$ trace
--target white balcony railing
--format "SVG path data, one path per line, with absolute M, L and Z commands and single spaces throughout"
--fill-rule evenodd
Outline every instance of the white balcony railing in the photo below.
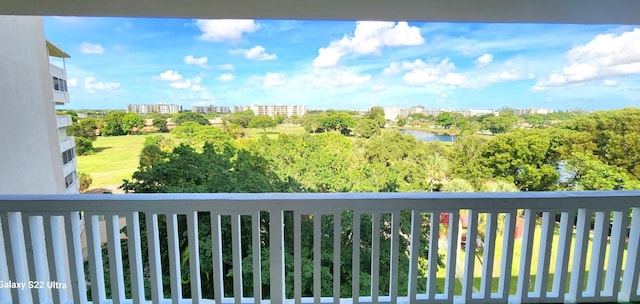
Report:
M 0 282 L 57 282 L 61 288 L 23 289 L 0 288 L 0 303 L 145 303 L 403 303 L 462 302 L 468 303 L 541 302 L 620 302 L 640 300 L 638 281 L 640 274 L 640 192 L 570 192 L 566 193 L 419 193 L 315 195 L 309 194 L 209 194 L 36 196 L 28 195 L 0 195 L 0 218 L 3 246 L 0 252 Z M 211 270 L 212 286 L 202 285 L 204 264 Z M 466 234 L 459 224 L 460 213 L 468 216 Z M 467 241 L 464 248 L 460 244 L 463 233 L 468 241 L 483 235 L 478 242 Z M 519 221 L 522 225 L 522 240 L 516 240 L 516 232 Z M 214 296 L 203 300 L 204 289 L 213 291 Z M 201 252 L 210 252 L 211 259 L 201 260 Z M 341 279 L 345 272 L 351 275 L 351 281 Z M 183 273 L 188 273 L 188 283 L 183 282 Z M 79 219 L 80 210 L 84 213 L 84 222 Z M 523 209 L 523 220 L 516 220 Z M 103 257 L 101 245 L 107 248 Z
M 57 128 L 62 128 L 66 127 L 71 126 L 73 122 L 71 116 L 69 115 L 56 115 L 56 118 Z

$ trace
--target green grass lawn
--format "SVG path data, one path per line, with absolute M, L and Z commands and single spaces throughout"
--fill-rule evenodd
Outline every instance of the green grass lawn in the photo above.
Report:
M 121 185 L 123 179 L 130 179 L 132 174 L 137 169 L 139 160 L 139 155 L 142 149 L 144 140 L 149 135 L 129 135 L 125 136 L 98 137 L 93 143 L 95 151 L 93 155 L 77 156 L 78 172 L 89 174 L 93 181 L 89 189 L 105 189 L 114 190 Z
M 265 133 L 263 129 L 255 129 L 249 128 L 245 129 L 248 138 L 260 138 L 264 134 L 271 138 L 276 138 L 280 134 L 294 135 L 298 135 L 306 133 L 306 132 L 302 126 L 290 126 L 280 125 L 273 128 L 267 128 Z

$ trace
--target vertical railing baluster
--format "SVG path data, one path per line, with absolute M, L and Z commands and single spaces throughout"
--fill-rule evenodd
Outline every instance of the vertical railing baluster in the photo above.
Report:
M 88 212 L 85 215 L 85 226 L 88 251 L 88 256 L 90 272 L 91 286 L 91 294 L 93 303 L 104 303 L 106 298 L 105 291 L 105 287 L 103 263 L 101 248 L 100 228 L 98 216 Z
M 212 261 L 213 269 L 214 289 L 214 293 L 216 304 L 221 303 L 224 299 L 225 294 L 224 293 L 223 270 L 222 248 L 221 223 L 221 215 L 213 212 L 210 215 L 211 221 L 212 247 Z
M 64 215 L 64 221 L 66 229 L 67 252 L 69 261 L 70 275 L 70 288 L 72 289 L 73 303 L 81 303 L 83 304 L 87 302 L 86 296 L 87 298 L 86 282 L 84 270 L 84 263 L 82 257 L 81 228 L 80 221 L 80 212 L 69 212 Z
M 640 269 L 640 208 L 632 208 L 632 215 L 630 231 L 627 246 L 627 258 L 624 270 L 621 289 L 619 299 L 620 302 L 640 301 L 640 296 L 638 296 L 638 289 Z
M 321 297 L 321 264 L 322 266 L 321 257 L 321 226 L 322 216 L 319 212 L 313 215 L 313 296 L 315 303 L 320 303 Z
M 569 210 L 561 213 L 561 220 L 559 228 L 559 233 L 558 244 L 556 254 L 557 258 L 555 268 L 551 294 L 547 296 L 548 299 L 552 298 L 558 302 L 564 302 L 566 289 L 566 285 L 568 274 L 568 267 L 570 255 L 570 248 L 573 236 L 573 227 L 575 219 L 575 211 Z
M 399 211 L 393 211 L 391 214 L 391 237 L 390 270 L 390 284 L 389 288 L 390 302 L 393 303 L 397 303 L 398 293 L 398 285 L 399 259 L 400 251 L 399 247 L 400 243 L 399 230 L 400 217 L 401 215 Z
M 301 256 L 301 214 L 297 211 L 293 211 L 294 223 L 294 229 L 293 233 L 294 237 L 294 296 L 296 304 L 300 304 L 302 295 L 301 294 L 301 284 L 302 286 L 301 277 L 301 263 L 302 265 Z
M 189 251 L 190 280 L 191 286 L 191 298 L 193 304 L 198 304 L 202 302 L 201 276 L 200 275 L 199 247 L 198 226 L 198 211 L 191 211 L 186 214 L 187 220 L 187 227 Z
M 131 212 L 126 214 L 126 223 L 127 239 L 129 263 L 132 300 L 134 304 L 139 304 L 145 301 L 144 277 L 143 272 L 140 228 L 139 217 L 139 212 Z
M 625 248 L 624 249 L 628 222 L 629 213 L 627 209 L 622 211 L 613 211 L 614 215 L 610 243 L 610 250 L 604 286 L 603 296 L 611 297 L 608 301 L 617 301 L 620 286 L 621 270 Z
M 445 290 L 446 300 L 452 302 L 454 301 L 455 284 L 456 280 L 457 255 L 458 249 L 460 245 L 459 240 L 459 235 L 460 221 L 459 223 L 460 210 L 453 210 L 449 216 L 449 227 L 446 269 Z
M 464 276 L 462 288 L 462 293 L 466 303 L 473 300 L 474 286 L 474 270 L 476 254 L 476 245 L 478 217 L 478 213 L 472 209 L 468 209 L 468 220 L 465 251 Z
M 511 211 L 505 214 L 503 233 L 503 242 L 501 255 L 500 276 L 498 286 L 498 294 L 501 300 L 499 301 L 508 302 L 510 292 L 514 249 L 515 230 L 517 226 L 517 212 Z
M 378 303 L 379 289 L 379 277 L 380 255 L 380 212 L 373 212 L 371 216 L 372 225 L 372 229 L 371 233 L 372 237 L 371 250 L 371 289 L 370 294 L 372 299 L 372 303 L 376 304 Z
M 231 232 L 232 254 L 232 261 L 233 265 L 232 269 L 233 273 L 233 283 L 234 295 L 235 303 L 238 304 L 242 302 L 243 294 L 242 262 L 241 237 L 240 233 L 241 227 L 240 215 L 234 213 L 231 217 Z
M 57 268 L 60 264 L 56 259 L 57 254 L 54 253 L 54 242 L 53 237 L 54 231 L 54 227 L 52 226 L 51 215 L 43 215 L 43 222 L 46 252 L 46 258 L 48 266 L 49 280 L 55 282 L 61 282 L 60 278 L 58 278 L 57 273 Z M 51 289 L 53 303 L 58 304 L 62 302 L 60 289 L 56 288 Z M 60 233 L 59 227 L 55 227 L 55 233 Z
M 24 235 L 25 245 L 25 250 L 27 263 L 28 267 L 29 281 L 36 282 L 39 280 L 36 269 L 35 257 L 34 254 L 40 248 L 35 248 L 36 244 L 33 242 L 32 231 L 33 225 L 32 227 L 33 222 L 31 221 L 32 217 L 28 214 L 22 212 L 22 219 Z M 31 288 L 30 290 L 32 297 L 32 301 L 37 304 L 42 302 L 38 288 Z
M 109 264 L 109 270 L 111 286 L 111 296 L 114 304 L 119 304 L 124 302 L 124 289 L 123 268 L 120 237 L 119 220 L 119 215 L 105 215 L 106 229 Z
M 361 220 L 361 216 L 358 211 L 354 210 L 353 213 L 353 239 L 352 237 L 353 242 L 352 271 L 352 296 L 353 304 L 359 304 L 360 288 L 360 240 Z
M 409 271 L 408 284 L 408 292 L 409 302 L 415 301 L 417 294 L 418 268 L 418 261 L 420 249 L 420 240 L 422 220 L 420 211 L 415 210 L 411 210 L 411 230 L 410 253 Z
M 53 288 L 58 290 L 61 304 L 62 303 L 67 303 L 71 301 L 73 297 L 71 292 L 73 288 L 71 286 L 70 265 L 68 258 L 69 254 L 66 247 L 66 239 L 72 236 L 67 236 L 65 232 L 65 227 L 62 215 L 57 214 L 51 217 L 51 224 L 53 232 L 52 235 L 53 250 L 56 272 L 55 274 L 56 278 L 55 282 L 60 284 L 59 288 L 54 286 Z
M 553 215 L 549 212 L 543 212 L 541 231 L 541 237 L 539 251 L 537 273 L 535 280 L 535 290 L 534 288 L 535 297 L 539 299 L 546 299 L 547 295 L 549 273 L 550 267 L 550 258 L 553 253 L 552 250 L 555 219 L 555 212 Z
M 491 299 L 494 262 L 496 237 L 497 223 L 497 217 L 498 213 L 494 212 L 488 212 L 486 215 L 486 226 L 484 239 L 482 275 L 480 292 L 483 300 L 487 300 Z
M 162 281 L 162 273 L 160 249 L 158 215 L 151 213 L 145 213 L 145 221 L 147 233 L 148 248 L 150 275 L 151 297 L 153 303 L 158 304 L 164 297 L 164 293 Z
M 604 256 L 606 251 L 608 231 L 609 231 L 609 212 L 597 211 L 595 218 L 595 223 L 590 268 L 587 283 L 587 292 L 596 299 L 600 298 L 602 287 Z
M 334 304 L 340 304 L 341 282 L 340 273 L 341 263 L 341 212 L 337 212 L 333 214 L 334 219 L 333 236 L 333 294 Z
M 531 272 L 532 254 L 536 220 L 536 210 L 525 209 L 524 227 L 522 243 L 522 247 L 520 261 L 520 265 L 517 283 L 517 298 L 522 302 L 527 302 L 529 299 L 529 288 Z
M 438 260 L 438 245 L 440 218 L 440 213 L 436 212 L 431 214 L 430 231 L 429 237 L 428 258 L 427 293 L 429 300 L 434 300 L 436 293 L 436 288 Z
M 284 246 L 284 210 L 274 209 L 276 210 L 270 210 L 270 239 L 270 261 L 271 303 L 283 303 L 285 298 L 285 289 Z
M 576 227 L 576 232 L 575 241 L 572 270 L 570 280 L 569 294 L 566 299 L 571 302 L 581 302 L 583 298 L 583 286 L 585 270 L 586 255 L 588 246 L 591 217 L 591 211 L 587 209 L 581 208 L 578 211 L 578 217 Z
M 11 226 L 8 219 L 8 213 L 0 212 L 0 221 L 4 246 L 3 255 L 4 253 L 7 266 L 8 279 L 15 281 L 20 281 L 17 275 L 16 270 L 16 262 L 14 256 L 14 248 L 19 247 L 16 246 L 14 241 L 11 237 Z M 13 289 L 4 289 L 9 292 L 11 297 L 9 300 L 14 303 L 27 303 L 23 299 L 18 297 L 18 289 L 11 288 Z
M 261 264 L 261 252 L 260 225 L 260 211 L 257 211 L 251 215 L 252 227 L 252 252 L 253 274 L 253 283 L 254 303 L 260 303 L 262 299 Z
M 172 303 L 174 304 L 178 304 L 182 298 L 181 269 L 180 268 L 181 263 L 180 258 L 181 257 L 180 253 L 178 231 L 177 214 L 166 214 L 166 219 L 168 238 L 168 247 L 170 278 L 170 283 Z

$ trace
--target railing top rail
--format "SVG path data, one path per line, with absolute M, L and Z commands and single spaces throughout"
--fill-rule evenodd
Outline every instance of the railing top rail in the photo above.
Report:
M 200 194 L 191 193 L 114 195 L 110 194 L 80 195 L 51 194 L 35 195 L 0 194 L 0 212 L 17 212 L 52 213 L 83 210 L 90 212 L 117 213 L 137 211 L 164 213 L 176 213 L 194 211 L 246 212 L 260 210 L 274 210 L 323 211 L 332 212 L 344 210 L 377 211 L 410 210 L 441 211 L 461 209 L 469 209 L 491 211 L 506 211 L 518 209 L 555 210 L 559 211 L 580 208 L 587 208 L 597 210 L 620 210 L 640 206 L 640 191 L 586 191 L 582 192 L 524 192 L 502 193 L 417 193 L 343 193 L 321 194 L 297 193 L 264 193 L 256 194 L 222 193 Z

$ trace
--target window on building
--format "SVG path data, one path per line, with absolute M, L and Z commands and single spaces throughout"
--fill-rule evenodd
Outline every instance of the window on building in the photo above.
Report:
M 65 177 L 65 188 L 69 188 L 72 184 L 73 185 L 75 177 L 75 172 L 73 172 L 71 173 Z
M 53 86 L 54 90 L 63 92 L 67 92 L 67 85 L 66 80 L 55 77 L 53 77 Z
M 62 154 L 63 160 L 63 164 L 66 164 L 73 160 L 75 157 L 75 153 L 74 148 L 72 148 L 68 150 L 63 152 Z

